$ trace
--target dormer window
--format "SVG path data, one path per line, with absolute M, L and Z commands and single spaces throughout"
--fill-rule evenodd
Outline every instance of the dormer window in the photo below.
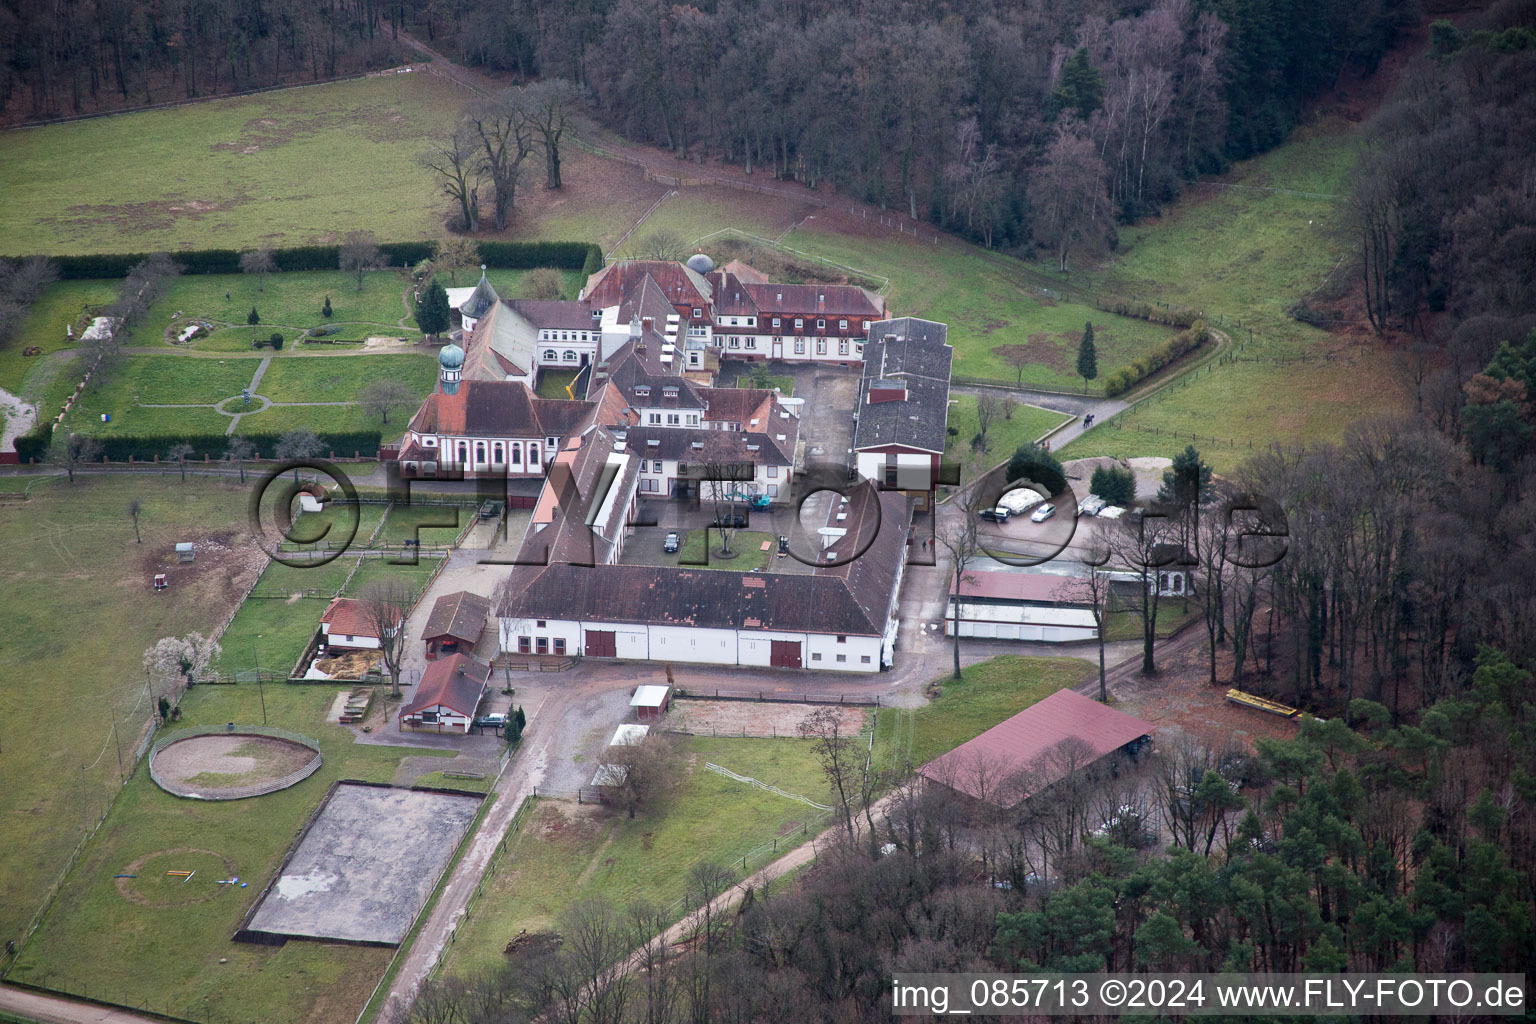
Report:
M 702 442 L 696 441 L 691 442 L 690 447 L 695 450 L 701 450 L 703 446 Z
M 756 444 L 746 444 L 746 450 L 754 452 L 760 450 L 760 446 Z
M 804 325 L 804 321 L 803 318 L 795 318 L 795 329 L 798 330 L 803 329 Z
M 636 397 L 642 398 L 649 397 L 650 393 L 650 389 L 649 385 L 639 385 L 634 388 L 634 393 Z
M 647 440 L 647 447 L 660 447 L 660 440 L 653 438 Z
M 839 321 L 839 329 L 845 331 L 848 329 L 848 322 L 845 318 Z
M 692 317 L 697 319 L 702 317 L 702 309 L 698 308 L 694 308 L 692 311 Z
M 664 386 L 663 397 L 669 399 L 674 399 L 678 397 L 679 389 L 673 386 Z
M 819 330 L 824 330 L 827 322 L 823 319 L 817 319 L 816 324 L 816 328 Z

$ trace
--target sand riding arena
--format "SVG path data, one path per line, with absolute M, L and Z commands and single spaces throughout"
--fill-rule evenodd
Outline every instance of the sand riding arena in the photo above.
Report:
M 263 795 L 292 786 L 314 774 L 323 762 L 316 741 L 295 733 L 265 727 L 239 726 L 231 728 L 181 731 L 158 742 L 150 755 L 150 774 L 159 787 L 180 797 L 208 800 L 233 800 Z

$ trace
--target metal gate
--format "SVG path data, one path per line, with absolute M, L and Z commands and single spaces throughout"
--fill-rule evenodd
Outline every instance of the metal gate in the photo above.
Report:
M 787 641 L 771 640 L 770 665 L 774 667 L 800 668 L 802 664 L 801 642 L 797 641 Z
M 616 633 L 612 631 L 602 631 L 586 630 L 585 655 L 592 657 L 616 657 Z

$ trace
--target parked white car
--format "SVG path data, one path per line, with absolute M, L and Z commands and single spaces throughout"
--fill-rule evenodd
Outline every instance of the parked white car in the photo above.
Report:
M 1056 511 L 1056 506 L 1049 504 L 1039 505 L 1031 515 L 1032 522 L 1041 523 L 1052 517 Z

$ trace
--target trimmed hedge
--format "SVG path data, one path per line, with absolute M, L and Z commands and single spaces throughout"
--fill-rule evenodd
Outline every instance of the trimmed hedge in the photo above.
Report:
M 109 461 L 126 462 L 130 457 L 136 461 L 152 461 L 158 457 L 163 462 L 172 446 L 182 443 L 191 444 L 193 452 L 188 459 L 201 461 L 206 455 L 216 459 L 223 459 L 231 438 L 221 433 L 212 434 L 102 436 L 98 438 L 103 447 L 102 456 Z M 366 456 L 376 453 L 381 443 L 381 431 L 323 431 L 317 435 L 328 453 L 333 452 L 339 457 L 352 457 L 354 451 Z M 256 432 L 237 435 L 254 444 L 259 458 L 275 458 L 275 450 L 284 434 L 276 432 Z M 34 456 L 20 443 L 31 435 L 18 438 L 18 449 L 24 462 Z M 35 456 L 40 458 L 47 448 L 46 442 Z
M 1104 302 L 1098 303 L 1098 308 L 1123 316 L 1189 329 L 1202 318 L 1200 312 L 1182 307 L 1175 308 L 1162 306 L 1152 303 L 1117 298 Z
M 597 249 L 599 265 L 601 267 L 601 250 L 589 243 L 567 242 L 515 242 L 487 241 L 478 244 L 482 262 L 490 267 L 508 269 L 530 269 L 540 267 L 554 267 L 564 269 L 580 269 L 586 266 L 591 252 Z
M 29 431 L 15 438 L 15 447 L 22 463 L 44 459 L 51 444 L 53 432 L 53 423 L 51 419 L 41 420 Z
M 518 242 L 488 241 L 478 243 L 481 261 L 491 267 L 507 269 L 546 267 L 594 272 L 603 266 L 602 250 L 594 244 L 577 242 Z M 133 266 L 145 259 L 149 253 L 117 253 L 50 257 L 59 267 L 60 278 L 67 280 L 125 278 Z M 278 271 L 338 270 L 340 249 L 336 244 L 275 248 L 271 250 Z M 175 250 L 169 254 L 190 274 L 239 274 L 240 250 L 228 249 Z M 428 241 L 380 243 L 379 248 L 390 266 L 409 267 L 433 256 L 435 243 Z
M 1209 329 L 1203 320 L 1196 320 L 1189 328 L 1176 334 L 1155 349 L 1133 363 L 1119 368 L 1104 378 L 1105 395 L 1111 397 L 1121 394 L 1144 379 L 1207 342 L 1210 337 Z

